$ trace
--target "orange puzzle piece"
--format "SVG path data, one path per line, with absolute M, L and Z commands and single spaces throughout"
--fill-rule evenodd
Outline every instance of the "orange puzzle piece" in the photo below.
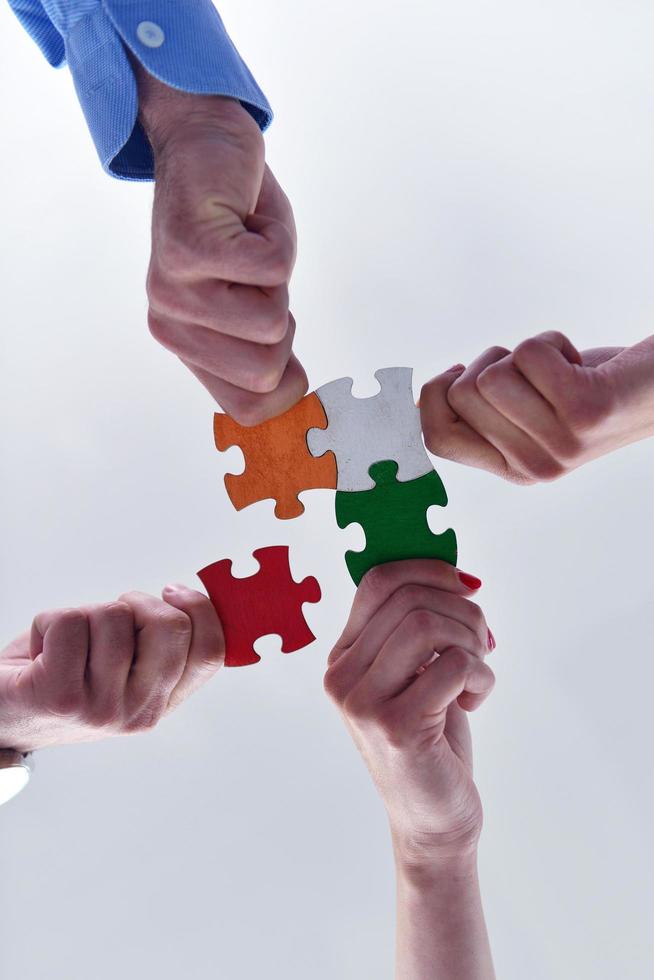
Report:
M 245 459 L 245 468 L 242 474 L 225 474 L 226 490 L 235 508 L 239 510 L 255 502 L 270 498 L 276 499 L 275 516 L 281 519 L 295 518 L 305 511 L 297 495 L 304 490 L 319 488 L 335 489 L 337 478 L 336 460 L 332 451 L 316 458 L 309 453 L 306 438 L 307 430 L 314 427 L 323 429 L 327 427 L 327 418 L 321 402 L 315 393 L 311 393 L 284 414 L 252 427 L 242 426 L 227 415 L 219 413 L 214 414 L 214 438 L 217 449 L 223 451 L 235 445 L 242 449 Z

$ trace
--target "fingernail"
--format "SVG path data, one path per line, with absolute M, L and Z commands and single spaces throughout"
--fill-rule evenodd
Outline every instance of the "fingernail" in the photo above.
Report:
M 450 373 L 459 372 L 465 370 L 465 365 L 461 363 L 454 365 L 448 369 L 446 373 Z
M 482 585 L 482 581 L 474 575 L 459 571 L 458 574 L 461 581 L 466 587 L 472 590 L 478 590 Z
M 489 628 L 488 630 L 488 644 L 489 650 L 493 651 L 496 647 L 496 641 L 492 632 Z

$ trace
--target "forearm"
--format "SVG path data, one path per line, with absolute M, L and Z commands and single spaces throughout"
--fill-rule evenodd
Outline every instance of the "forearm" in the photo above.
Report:
M 263 145 L 260 129 L 252 117 L 236 99 L 218 95 L 196 94 L 173 88 L 160 81 L 150 74 L 129 51 L 128 56 L 137 82 L 139 106 L 139 119 L 156 153 L 159 148 L 181 127 L 189 128 L 194 122 L 205 124 L 218 121 L 224 126 L 238 127 L 240 131 L 249 133 L 254 146 Z
M 404 860 L 396 848 L 397 901 L 396 974 L 397 980 L 494 980 L 495 975 L 484 917 L 478 879 L 476 854 L 418 865 Z

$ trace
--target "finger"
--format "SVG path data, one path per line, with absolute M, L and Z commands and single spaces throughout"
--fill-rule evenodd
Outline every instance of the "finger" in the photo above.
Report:
M 87 684 L 90 698 L 100 717 L 110 719 L 122 702 L 135 651 L 134 619 L 131 607 L 122 601 L 87 607 L 89 627 L 89 653 L 87 667 Z
M 422 428 L 426 445 L 430 452 L 440 457 L 502 474 L 506 468 L 505 461 L 497 449 L 463 420 L 453 409 L 448 401 L 448 393 L 453 384 L 466 370 L 462 366 L 457 366 L 432 379 L 422 387 L 419 402 Z
M 336 646 L 341 649 L 350 645 L 354 642 L 376 613 L 389 599 L 395 592 L 404 587 L 421 586 L 457 595 L 469 596 L 481 586 L 481 580 L 458 569 L 446 562 L 434 559 L 413 559 L 387 563 L 373 568 L 362 579 L 354 599 L 349 618 Z
M 341 654 L 330 658 L 330 663 L 347 657 L 357 662 L 359 670 L 365 671 L 396 628 L 411 614 L 426 611 L 439 614 L 459 623 L 472 633 L 479 656 L 486 656 L 490 650 L 489 630 L 483 613 L 479 607 L 466 598 L 437 589 L 411 583 L 400 587 L 371 617 L 350 647 L 341 647 Z
M 60 694 L 83 691 L 89 646 L 89 625 L 85 613 L 78 609 L 65 609 L 61 610 L 42 612 L 35 617 L 31 628 L 30 647 L 31 655 L 47 686 L 48 691 L 52 693 L 56 699 Z
M 308 389 L 308 382 L 305 371 L 295 356 L 292 354 L 280 383 L 274 391 L 263 394 L 255 394 L 231 384 L 189 363 L 187 366 L 214 398 L 225 412 L 242 425 L 252 426 L 281 414 L 295 405 L 304 395 Z
M 156 319 L 169 320 L 180 324 L 182 330 L 190 324 L 247 341 L 267 345 L 279 343 L 285 336 L 289 326 L 288 284 L 266 288 L 225 282 L 215 279 L 203 280 L 194 284 L 179 283 L 163 275 L 153 262 L 148 277 L 148 293 L 151 310 Z
M 566 449 L 571 434 L 562 425 L 550 405 L 517 368 L 511 356 L 491 365 L 481 372 L 477 379 L 477 386 L 485 401 L 498 411 L 502 416 L 524 432 L 548 451 Z
M 121 596 L 120 601 L 127 603 L 132 610 L 136 632 L 136 644 L 135 655 L 125 691 L 125 709 L 134 726 L 148 728 L 167 710 L 170 695 L 184 673 L 189 651 L 192 633 L 192 625 L 189 616 L 160 599 L 138 592 L 131 592 Z
M 214 607 L 204 594 L 181 585 L 170 585 L 165 587 L 162 594 L 164 601 L 187 615 L 191 623 L 192 631 L 189 651 L 183 673 L 170 695 L 167 709 L 172 710 L 212 677 L 224 663 L 225 647 L 222 627 Z
M 292 207 L 288 198 L 268 166 L 266 164 L 263 180 L 255 210 L 255 214 L 271 217 L 281 222 L 288 231 L 295 246 L 297 242 L 297 231 Z M 295 261 L 296 251 L 294 251 L 291 272 Z
M 489 652 L 485 638 L 482 645 L 475 633 L 457 621 L 427 609 L 417 609 L 408 614 L 390 635 L 368 669 L 358 682 L 360 688 L 364 688 L 371 702 L 389 699 L 398 695 L 416 678 L 418 669 L 432 662 L 434 653 L 439 654 L 452 647 L 456 647 L 481 660 Z
M 547 475 L 552 464 L 551 455 L 517 426 L 506 418 L 484 399 L 478 387 L 478 378 L 486 369 L 510 355 L 502 348 L 491 348 L 478 357 L 454 383 L 448 393 L 448 400 L 455 411 L 477 432 L 481 433 L 498 451 L 505 461 L 504 473 L 499 474 L 519 482 L 531 482 L 541 474 Z
M 395 703 L 397 710 L 410 716 L 427 711 L 431 714 L 443 713 L 456 701 L 460 707 L 467 711 L 475 710 L 483 702 L 493 689 L 495 679 L 492 671 L 486 664 L 466 651 L 453 646 L 442 653 L 422 674 L 418 675 L 411 685 L 398 696 Z
M 574 391 L 578 379 L 583 377 L 584 369 L 580 367 L 581 356 L 566 338 L 561 334 L 550 332 L 529 339 L 517 346 L 512 356 L 516 367 L 552 407 L 555 413 L 562 403 L 566 403 L 570 393 Z
M 289 313 L 289 326 L 282 340 L 270 345 L 256 344 L 219 333 L 206 327 L 181 322 L 157 316 L 151 311 L 148 317 L 150 332 L 160 344 L 180 357 L 186 364 L 194 366 L 230 384 L 255 393 L 267 393 L 276 389 L 279 385 L 289 360 L 295 332 L 294 321 Z
M 156 258 L 167 275 L 181 282 L 191 283 L 211 278 L 261 287 L 271 287 L 289 283 L 295 257 L 295 243 L 292 235 L 282 222 L 272 218 L 256 214 L 249 215 L 244 221 L 230 206 L 215 202 L 210 221 L 204 226 L 203 234 L 198 234 L 197 224 L 184 221 L 176 228 L 163 228 L 156 244 Z

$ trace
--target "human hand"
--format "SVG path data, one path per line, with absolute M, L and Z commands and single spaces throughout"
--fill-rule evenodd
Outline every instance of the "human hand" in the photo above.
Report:
M 475 851 L 482 823 L 482 807 L 473 781 L 471 742 L 466 712 L 476 709 L 491 691 L 495 679 L 483 659 L 495 643 L 480 609 L 468 598 L 475 590 L 475 580 L 466 579 L 450 564 L 434 560 L 412 560 L 381 565 L 370 570 L 360 584 L 346 628 L 330 655 L 324 689 L 337 704 L 386 805 L 397 854 L 407 860 L 432 862 L 435 856 L 447 859 Z
M 552 331 L 524 341 L 512 352 L 500 347 L 490 348 L 465 368 L 461 364 L 432 379 L 421 391 L 420 406 L 425 442 L 431 453 L 490 471 L 516 483 L 527 484 L 556 479 L 584 463 L 654 433 L 654 336 L 630 348 L 597 348 L 580 353 L 564 335 Z
M 223 630 L 208 597 L 179 585 L 165 588 L 162 600 L 137 592 L 127 593 L 114 602 L 41 613 L 34 620 L 31 630 L 19 637 L 0 653 L 0 747 L 26 752 L 53 745 L 96 740 L 112 736 L 148 731 L 215 673 L 224 660 Z
M 264 143 L 259 127 L 240 103 L 229 98 L 181 93 L 155 80 L 133 59 L 139 85 L 140 117 L 155 154 L 156 176 L 152 226 L 152 251 L 148 277 L 149 325 L 154 338 L 180 358 L 228 413 L 243 424 L 254 424 L 289 409 L 307 390 L 306 374 L 292 352 L 295 322 L 289 310 L 289 283 L 296 254 L 296 230 L 290 203 L 265 162 Z

